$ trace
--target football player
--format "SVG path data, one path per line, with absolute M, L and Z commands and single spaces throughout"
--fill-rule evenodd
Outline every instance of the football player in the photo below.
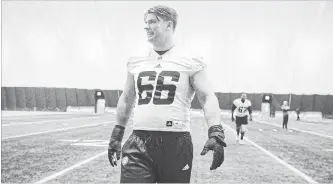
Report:
M 284 101 L 282 106 L 281 107 L 281 108 L 283 112 L 283 122 L 282 126 L 283 124 L 283 130 L 284 128 L 288 129 L 287 127 L 289 116 L 288 110 L 289 112 L 290 110 L 290 108 L 287 101 Z
M 147 37 L 153 48 L 147 52 L 130 58 L 127 65 L 128 72 L 125 86 L 117 105 L 117 122 L 114 128 L 109 142 L 108 155 L 111 166 L 116 166 L 122 152 L 121 171 L 120 183 L 154 183 L 158 182 L 175 183 L 189 183 L 192 169 L 193 147 L 190 131 L 190 108 L 192 99 L 196 93 L 203 109 L 208 128 L 208 139 L 200 155 L 205 155 L 209 150 L 213 150 L 213 160 L 210 169 L 214 170 L 221 166 L 224 160 L 225 135 L 221 123 L 218 101 L 212 89 L 206 74 L 206 67 L 201 58 L 191 54 L 183 48 L 174 44 L 173 38 L 175 29 L 177 25 L 177 12 L 172 8 L 164 6 L 156 6 L 149 9 L 144 15 L 145 29 Z M 121 144 L 126 126 L 131 114 L 134 110 L 133 123 L 133 132 L 121 148 Z
M 249 118 L 251 122 L 252 120 L 252 115 L 251 102 L 247 99 L 247 95 L 244 93 L 242 93 L 241 98 L 236 99 L 233 101 L 232 110 L 232 121 L 235 121 L 236 118 L 236 128 L 237 136 L 236 140 L 241 144 L 244 144 L 243 140 L 245 133 L 247 130 L 248 119 L 248 115 L 250 116 Z
M 296 107 L 297 120 L 295 121 L 300 121 L 300 117 L 299 117 L 301 109 L 300 108 L 299 106 L 297 109 Z

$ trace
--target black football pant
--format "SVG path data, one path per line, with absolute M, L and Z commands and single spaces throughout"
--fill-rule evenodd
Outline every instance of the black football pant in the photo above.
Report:
M 283 118 L 283 128 L 286 128 L 287 129 L 288 120 L 289 116 L 288 115 L 284 115 Z
M 242 135 L 241 134 L 241 139 L 242 141 L 245 133 L 241 133 L 240 131 L 241 129 L 241 125 L 247 125 L 248 123 L 248 117 L 247 115 L 243 117 L 240 117 L 236 116 L 236 129 L 237 135 L 238 137 L 240 132 Z
M 122 149 L 121 176 L 120 182 L 125 183 L 189 183 L 192 169 L 193 151 L 193 146 L 190 134 L 189 132 L 174 132 L 152 131 L 134 130 L 133 132 L 125 143 Z

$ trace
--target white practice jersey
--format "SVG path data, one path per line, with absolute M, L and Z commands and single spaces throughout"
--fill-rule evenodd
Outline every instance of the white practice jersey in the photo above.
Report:
M 289 113 L 288 112 L 290 109 L 291 108 L 287 105 L 282 105 L 281 108 L 283 112 L 283 115 L 288 115 Z
M 131 57 L 128 63 L 128 71 L 134 76 L 136 95 L 136 101 L 133 118 L 134 130 L 166 131 L 179 132 L 190 131 L 190 109 L 192 100 L 195 92 L 190 82 L 190 77 L 200 70 L 204 70 L 206 66 L 199 57 L 195 57 L 180 47 L 176 46 L 161 56 L 153 50 L 150 50 L 142 56 Z
M 243 117 L 249 115 L 248 108 L 252 105 L 250 101 L 247 99 L 246 98 L 244 102 L 242 102 L 240 98 L 239 99 L 235 99 L 233 102 L 233 103 L 236 107 L 236 109 L 234 111 L 234 116 L 241 117 Z

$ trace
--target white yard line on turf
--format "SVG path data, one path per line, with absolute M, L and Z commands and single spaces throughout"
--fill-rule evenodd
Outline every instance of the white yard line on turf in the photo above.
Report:
M 81 166 L 82 165 L 83 165 L 98 158 L 103 155 L 107 154 L 107 151 L 103 151 L 105 152 L 102 152 L 96 155 L 81 162 L 76 164 L 61 171 L 54 174 L 43 179 L 36 182 L 35 184 L 41 184 L 53 179 L 68 172 Z
M 17 117 L 32 116 L 53 116 L 66 115 L 70 115 L 75 113 L 64 112 L 60 112 L 42 111 L 1 111 L 1 113 L 2 117 L 7 118 Z
M 105 152 L 102 152 L 94 156 L 80 162 L 63 170 L 62 170 L 47 177 L 42 179 L 42 180 L 37 181 L 35 184 L 42 184 L 58 177 L 65 174 L 66 173 L 77 168 L 94 160 L 108 153 L 106 152 L 108 151 L 103 151 Z M 122 143 L 122 147 L 123 145 L 125 143 Z
M 323 134 L 315 132 L 304 130 L 296 128 L 289 128 L 289 129 L 301 132 L 308 133 L 310 134 L 319 136 L 327 138 L 333 139 L 333 136 Z M 269 123 L 264 121 L 258 120 L 252 120 L 255 122 L 264 124 L 271 125 L 277 127 L 281 127 L 281 126 L 274 123 Z
M 64 128 L 52 130 L 49 131 L 37 132 L 27 134 L 23 134 L 19 135 L 11 136 L 3 138 L 1 139 L 4 140 L 10 139 L 23 137 L 36 135 L 48 133 L 50 133 L 62 131 L 77 129 L 82 128 L 97 126 L 102 125 L 114 123 L 114 121 L 108 121 L 110 122 L 105 122 L 101 123 L 91 124 L 80 126 Z
M 249 139 L 245 137 L 244 139 L 257 148 L 265 153 L 269 156 L 276 160 L 279 163 L 283 165 L 293 172 L 297 175 L 304 179 L 305 180 L 310 183 L 318 183 L 310 177 L 305 174 L 291 165 L 282 160 L 267 150 L 260 146 L 255 143 Z M 236 131 L 229 126 L 223 123 L 223 125 L 227 127 L 227 128 L 231 130 L 236 134 Z
M 66 117 L 64 118 L 69 117 L 70 117 L 74 114 L 60 115 L 62 114 L 56 115 L 49 115 L 45 116 L 41 115 L 37 115 L 31 114 L 33 115 L 21 116 L 2 116 L 2 120 L 6 120 L 8 121 L 18 119 L 36 118 L 53 118 Z
M 37 121 L 28 122 L 14 123 L 10 123 L 2 124 L 2 126 L 11 126 L 22 125 L 35 124 L 39 124 L 51 122 L 64 121 L 70 121 L 75 120 L 88 119 L 86 120 L 91 119 L 98 119 L 101 117 L 79 117 L 81 118 L 76 118 L 60 119 L 53 120 Z

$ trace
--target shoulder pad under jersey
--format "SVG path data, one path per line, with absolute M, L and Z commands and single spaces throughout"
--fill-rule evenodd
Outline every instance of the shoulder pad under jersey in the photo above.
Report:
M 192 75 L 199 71 L 204 70 L 207 68 L 207 65 L 205 64 L 202 56 L 199 56 L 193 52 L 189 50 L 182 47 L 179 47 L 176 54 L 180 55 L 182 57 L 186 58 L 187 63 L 190 67 L 190 71 L 191 75 Z

